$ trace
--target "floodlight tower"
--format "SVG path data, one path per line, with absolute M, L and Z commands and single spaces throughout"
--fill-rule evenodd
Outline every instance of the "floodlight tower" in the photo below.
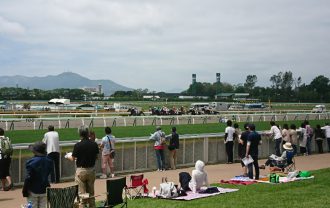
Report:
M 196 74 L 192 74 L 192 95 L 196 95 Z
M 221 80 L 221 74 L 220 73 L 216 73 L 216 95 L 218 95 L 221 91 L 221 84 L 220 86 Z

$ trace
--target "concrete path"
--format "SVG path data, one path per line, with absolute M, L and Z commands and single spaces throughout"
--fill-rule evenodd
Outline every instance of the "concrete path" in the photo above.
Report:
M 222 179 L 227 180 L 231 178 L 236 175 L 239 175 L 243 172 L 239 163 L 234 164 L 227 164 L 207 165 L 205 169 L 207 171 L 210 183 L 218 183 Z M 315 170 L 325 168 L 330 168 L 330 152 L 325 154 L 316 154 L 309 156 L 301 156 L 295 158 L 296 162 L 296 168 L 299 170 Z M 195 168 L 191 167 L 192 168 L 186 168 L 174 170 L 170 170 L 163 172 L 145 172 L 144 174 L 145 178 L 147 178 L 149 182 L 148 188 L 151 190 L 153 186 L 156 186 L 158 190 L 162 177 L 167 177 L 168 181 L 172 181 L 178 184 L 178 176 L 179 172 L 190 172 Z M 18 187 L 13 190 L 6 192 L 0 190 L 0 208 L 19 208 L 21 204 L 26 203 L 26 198 L 22 198 L 21 187 Z M 104 200 L 106 196 L 105 179 L 97 179 L 95 183 L 95 191 L 96 195 L 102 195 L 98 197 L 97 196 L 96 200 Z M 58 184 L 51 185 L 54 187 L 62 187 L 69 186 L 74 184 L 74 182 L 67 182 Z M 268 170 L 261 170 L 261 175 L 267 175 Z M 262 164 L 265 160 L 261 160 L 258 164 Z M 129 184 L 128 177 L 131 175 L 127 175 L 127 184 Z

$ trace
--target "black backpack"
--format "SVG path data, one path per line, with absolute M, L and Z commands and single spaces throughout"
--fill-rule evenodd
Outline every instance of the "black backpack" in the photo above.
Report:
M 181 187 L 182 190 L 187 191 L 191 191 L 191 189 L 189 187 L 189 183 L 191 179 L 191 177 L 189 173 L 185 172 L 180 172 L 179 175 L 179 180 Z

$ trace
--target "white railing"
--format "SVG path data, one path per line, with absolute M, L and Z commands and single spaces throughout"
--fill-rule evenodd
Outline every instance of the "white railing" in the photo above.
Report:
M 92 127 L 119 126 L 134 126 L 157 125 L 169 125 L 192 124 L 200 124 L 224 122 L 229 119 L 239 122 L 275 121 L 306 120 L 323 120 L 330 119 L 330 113 L 277 113 L 262 113 L 258 112 L 254 113 L 244 114 L 236 112 L 231 114 L 229 113 L 217 115 L 193 115 L 159 116 L 107 116 L 65 117 L 25 118 L 6 118 L 4 117 L 0 119 L 0 127 L 4 128 L 7 131 L 12 130 L 45 129 L 49 125 L 54 125 L 57 129 L 66 128 L 76 128 L 82 125 L 88 125 Z

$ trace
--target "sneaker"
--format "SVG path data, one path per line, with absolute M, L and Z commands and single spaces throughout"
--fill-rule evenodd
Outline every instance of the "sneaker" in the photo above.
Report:
M 115 174 L 111 174 L 111 177 L 114 178 L 115 176 Z
M 261 165 L 260 167 L 259 165 L 259 169 L 265 169 L 265 165 Z
M 103 174 L 100 176 L 100 179 L 106 179 L 107 177 L 107 175 Z

